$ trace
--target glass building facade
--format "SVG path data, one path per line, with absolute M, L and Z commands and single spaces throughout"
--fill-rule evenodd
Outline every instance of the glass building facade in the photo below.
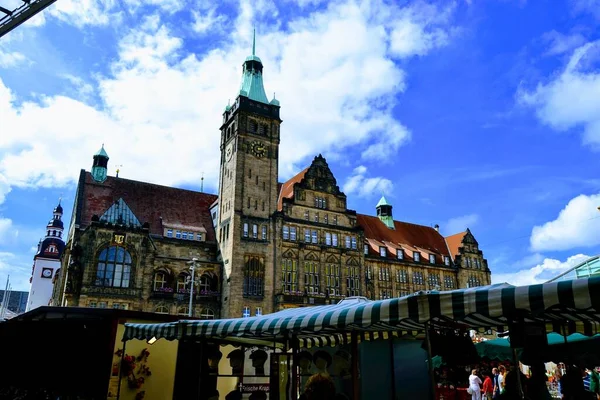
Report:
M 554 282 L 584 278 L 596 276 L 600 276 L 600 256 L 594 256 L 582 263 L 565 272 L 550 280 L 547 282 Z

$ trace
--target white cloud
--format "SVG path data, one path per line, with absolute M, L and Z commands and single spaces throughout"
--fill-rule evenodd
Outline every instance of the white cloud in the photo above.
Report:
M 0 68 L 9 68 L 14 67 L 26 61 L 26 57 L 22 54 L 18 52 L 5 52 L 0 49 Z
M 534 91 L 519 90 L 517 96 L 520 103 L 534 108 L 539 119 L 553 128 L 562 131 L 579 127 L 583 129 L 583 142 L 596 147 L 600 146 L 600 95 L 600 72 L 593 66 L 599 61 L 600 49 L 600 42 L 590 42 L 576 49 L 571 56 L 567 65 L 561 73 L 553 75 L 552 79 L 545 84 L 539 84 Z
M 479 216 L 476 214 L 469 214 L 449 219 L 441 228 L 445 234 L 449 235 L 454 234 L 465 231 L 467 228 L 471 228 L 477 224 L 479 220 Z
M 0 251 L 0 289 L 4 290 L 6 282 L 7 276 L 10 275 L 10 281 L 12 290 L 21 291 L 28 291 L 30 286 L 29 281 L 31 273 L 31 260 L 28 255 L 29 260 L 27 261 L 22 260 L 13 253 L 9 252 Z
M 588 259 L 589 256 L 581 254 L 568 257 L 564 262 L 556 259 L 546 258 L 541 262 L 537 261 L 537 265 L 530 268 L 524 268 L 512 273 L 492 273 L 492 277 L 493 283 L 502 283 L 506 282 L 518 286 L 543 283 L 553 278 Z M 539 255 L 534 255 L 533 259 L 537 259 Z
M 222 25 L 227 19 L 225 15 L 217 15 L 215 7 L 210 9 L 201 11 L 192 11 L 193 21 L 192 30 L 197 33 L 202 34 L 206 33 L 210 29 L 216 28 L 219 32 L 223 29 Z
M 586 41 L 584 36 L 578 33 L 575 33 L 568 35 L 553 30 L 545 33 L 541 38 L 547 43 L 549 47 L 547 51 L 546 50 L 546 55 L 557 55 L 567 53 L 572 51 L 576 48 L 584 44 Z
M 366 197 L 379 196 L 392 193 L 393 189 L 393 184 L 389 179 L 381 177 L 366 177 L 367 173 L 367 168 L 363 166 L 360 166 L 355 168 L 352 175 L 348 177 L 343 187 L 343 190 L 346 195 L 355 194 L 361 197 Z
M 219 128 L 226 100 L 236 98 L 241 76 L 240 64 L 250 52 L 252 24 L 256 15 L 251 3 L 243 1 L 222 46 L 201 55 L 192 54 L 184 44 L 188 38 L 176 36 L 158 14 L 146 18 L 119 40 L 117 56 L 92 89 L 98 96 L 100 106 L 87 105 L 85 96 L 41 96 L 39 102 L 18 103 L 9 88 L 0 80 L 0 118 L 8 134 L 0 134 L 0 172 L 12 186 L 64 186 L 74 181 L 80 168 L 89 169 L 92 154 L 104 143 L 110 157 L 110 174 L 118 164 L 124 177 L 168 184 L 198 183 L 203 172 L 213 191 L 218 177 L 219 153 Z M 402 9 L 376 1 L 357 4 L 352 2 L 332 3 L 324 9 L 290 19 L 284 32 L 277 24 L 261 23 L 257 36 L 257 53 L 263 59 L 265 87 L 269 95 L 275 89 L 282 106 L 281 178 L 289 177 L 303 162 L 326 149 L 331 157 L 353 151 L 367 160 L 388 160 L 409 137 L 408 131 L 392 114 L 396 96 L 406 89 L 405 72 L 393 61 L 397 58 L 424 54 L 443 43 L 430 38 L 432 30 L 443 29 L 452 10 L 419 4 Z M 120 12 L 114 1 L 83 2 L 79 8 L 73 0 L 60 0 L 61 8 L 53 13 L 60 18 L 81 18 L 80 24 L 104 25 L 109 15 Z M 389 179 L 362 176 L 361 194 L 368 188 L 391 190 Z M 402 38 L 404 49 L 400 54 L 390 46 L 398 41 L 388 32 L 404 24 L 413 24 Z M 86 78 L 69 79 L 85 93 L 91 92 Z M 215 12 L 214 18 L 225 17 Z M 69 148 L 69 152 L 55 150 Z
M 530 239 L 530 244 L 533 251 L 556 251 L 567 250 L 580 247 L 591 247 L 600 244 L 600 215 L 597 207 L 600 206 L 600 194 L 596 195 L 581 195 L 571 200 L 559 214 L 555 220 L 547 222 L 540 226 L 534 226 Z
M 4 242 L 5 240 L 7 235 L 9 235 L 12 231 L 12 220 L 7 218 L 4 218 L 0 216 L 0 240 Z

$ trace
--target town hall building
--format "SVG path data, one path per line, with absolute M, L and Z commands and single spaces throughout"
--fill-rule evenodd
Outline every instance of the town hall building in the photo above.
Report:
M 478 242 L 469 230 L 447 237 L 440 234 L 439 228 L 394 220 L 392 205 L 383 196 L 374 207 L 372 216 L 347 209 L 347 200 L 325 158 L 319 155 L 304 169 L 288 181 L 280 183 L 278 177 L 281 131 L 280 102 L 266 96 L 263 81 L 263 64 L 252 47 L 252 54 L 243 62 L 242 83 L 236 100 L 224 109 L 221 131 L 218 196 L 108 176 L 107 167 L 109 158 L 103 147 L 94 157 L 91 172 L 81 171 L 69 232 L 60 270 L 54 281 L 53 305 L 123 308 L 204 318 L 225 318 L 255 316 L 291 307 L 332 304 L 345 297 L 356 296 L 378 299 L 404 296 L 423 290 L 448 290 L 491 284 L 491 274 Z M 195 266 L 195 280 L 190 277 L 190 262 Z M 190 291 L 193 298 L 189 309 Z

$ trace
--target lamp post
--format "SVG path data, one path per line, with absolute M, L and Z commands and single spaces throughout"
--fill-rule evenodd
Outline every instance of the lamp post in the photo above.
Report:
M 189 310 L 189 317 L 191 318 L 193 315 L 193 306 L 194 284 L 196 264 L 198 260 L 198 259 L 194 257 L 191 261 L 187 262 L 187 264 L 191 264 L 190 266 L 191 274 L 190 289 Z

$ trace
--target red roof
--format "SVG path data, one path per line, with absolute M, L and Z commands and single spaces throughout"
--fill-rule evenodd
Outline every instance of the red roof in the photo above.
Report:
M 215 236 L 209 207 L 218 199 L 216 195 L 119 178 L 109 177 L 102 183 L 96 182 L 89 172 L 85 172 L 84 186 L 80 193 L 84 199 L 78 199 L 77 222 L 82 229 L 91 223 L 92 216 L 96 215 L 99 217 L 121 197 L 137 218 L 141 224 L 148 223 L 152 234 L 163 235 L 163 223 L 169 225 L 181 225 L 206 229 L 206 241 L 215 241 Z
M 421 258 L 429 257 L 427 253 L 445 256 L 449 256 L 448 248 L 443 236 L 433 228 L 425 226 L 398 221 L 394 221 L 395 229 L 389 229 L 378 217 L 361 214 L 357 214 L 357 222 L 364 230 L 365 236 L 373 252 L 379 254 L 379 243 L 385 244 L 389 252 L 395 255 L 398 248 L 403 248 L 407 257 L 412 259 L 412 252 L 417 251 L 421 252 Z
M 289 180 L 282 184 L 279 194 L 278 203 L 278 209 L 280 212 L 283 208 L 283 198 L 293 199 L 294 195 L 294 184 L 301 182 L 310 167 L 307 167 L 299 173 Z
M 446 237 L 447 244 L 454 259 L 459 252 L 459 248 L 462 247 L 462 242 L 467 232 L 465 231 Z

